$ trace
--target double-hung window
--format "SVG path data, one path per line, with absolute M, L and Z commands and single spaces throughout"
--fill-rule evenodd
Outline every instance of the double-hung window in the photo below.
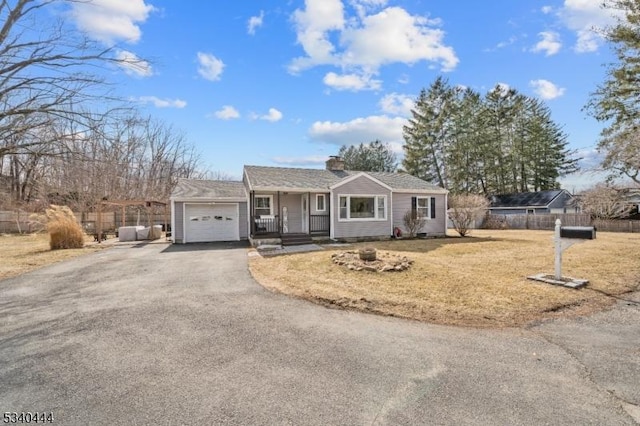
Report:
M 316 211 L 321 212 L 325 212 L 326 210 L 326 198 L 325 194 L 316 194 Z
M 343 221 L 354 220 L 352 221 L 371 220 L 386 220 L 387 214 L 387 197 L 380 195 L 371 196 L 363 195 L 345 195 L 339 197 L 339 219 Z
M 260 196 L 256 195 L 254 198 L 254 211 L 256 216 L 266 216 L 274 214 L 272 208 L 273 206 L 273 197 L 270 195 L 264 196 Z
M 416 207 L 416 211 L 418 216 L 423 217 L 427 219 L 431 217 L 430 208 L 430 204 L 431 197 L 417 197 Z

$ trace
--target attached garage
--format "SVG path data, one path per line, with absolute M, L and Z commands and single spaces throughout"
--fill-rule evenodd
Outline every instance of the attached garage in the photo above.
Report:
M 245 191 L 242 182 L 226 181 L 191 180 L 181 179 L 172 194 L 171 199 L 172 225 L 172 240 L 176 243 L 196 243 L 243 240 L 248 238 L 248 205 Z
M 240 239 L 239 232 L 239 207 L 238 203 L 232 204 L 193 204 L 185 203 L 185 229 L 184 242 L 205 242 L 228 241 L 236 241 Z

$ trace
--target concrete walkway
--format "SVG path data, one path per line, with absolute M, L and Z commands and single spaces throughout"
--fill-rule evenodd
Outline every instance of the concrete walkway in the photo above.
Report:
M 117 246 L 0 283 L 0 406 L 3 412 L 53 412 L 56 424 L 86 425 L 177 424 L 261 424 L 348 425 L 371 424 L 488 425 L 633 425 L 640 398 L 640 319 L 639 294 L 632 295 L 613 310 L 582 319 L 554 321 L 524 329 L 482 330 L 447 327 L 326 308 L 264 290 L 252 280 L 247 269 L 247 248 L 221 244 L 174 246 L 163 244 Z

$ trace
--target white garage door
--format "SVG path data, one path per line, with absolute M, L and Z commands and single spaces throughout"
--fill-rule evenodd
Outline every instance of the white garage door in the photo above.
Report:
M 232 241 L 239 240 L 239 229 L 238 204 L 216 204 L 212 205 L 196 204 L 185 204 L 185 242 L 199 242 Z

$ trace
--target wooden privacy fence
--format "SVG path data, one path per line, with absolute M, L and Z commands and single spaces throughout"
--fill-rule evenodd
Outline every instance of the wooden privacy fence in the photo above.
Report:
M 19 211 L 0 211 L 0 233 L 31 233 L 35 228 L 29 220 L 30 213 Z
M 0 211 L 0 234 L 23 233 L 29 233 L 37 231 L 39 227 L 29 220 L 31 213 L 20 211 Z M 78 221 L 89 234 L 95 232 L 95 226 L 97 219 L 97 213 L 93 212 L 83 213 L 73 212 Z M 119 212 L 104 212 L 102 215 L 102 226 L 103 230 L 112 230 L 122 225 L 122 214 Z M 145 213 L 138 214 L 137 212 L 125 214 L 125 226 L 144 225 L 148 225 L 149 219 Z M 150 214 L 152 225 L 164 225 L 164 214 L 159 213 L 157 214 Z
M 520 229 L 543 230 L 554 230 L 556 219 L 560 219 L 563 226 L 595 226 L 599 232 L 619 232 L 640 233 L 640 221 L 636 220 L 592 220 L 589 215 L 583 214 L 514 214 L 508 215 L 488 214 L 485 219 L 482 227 L 492 229 Z

